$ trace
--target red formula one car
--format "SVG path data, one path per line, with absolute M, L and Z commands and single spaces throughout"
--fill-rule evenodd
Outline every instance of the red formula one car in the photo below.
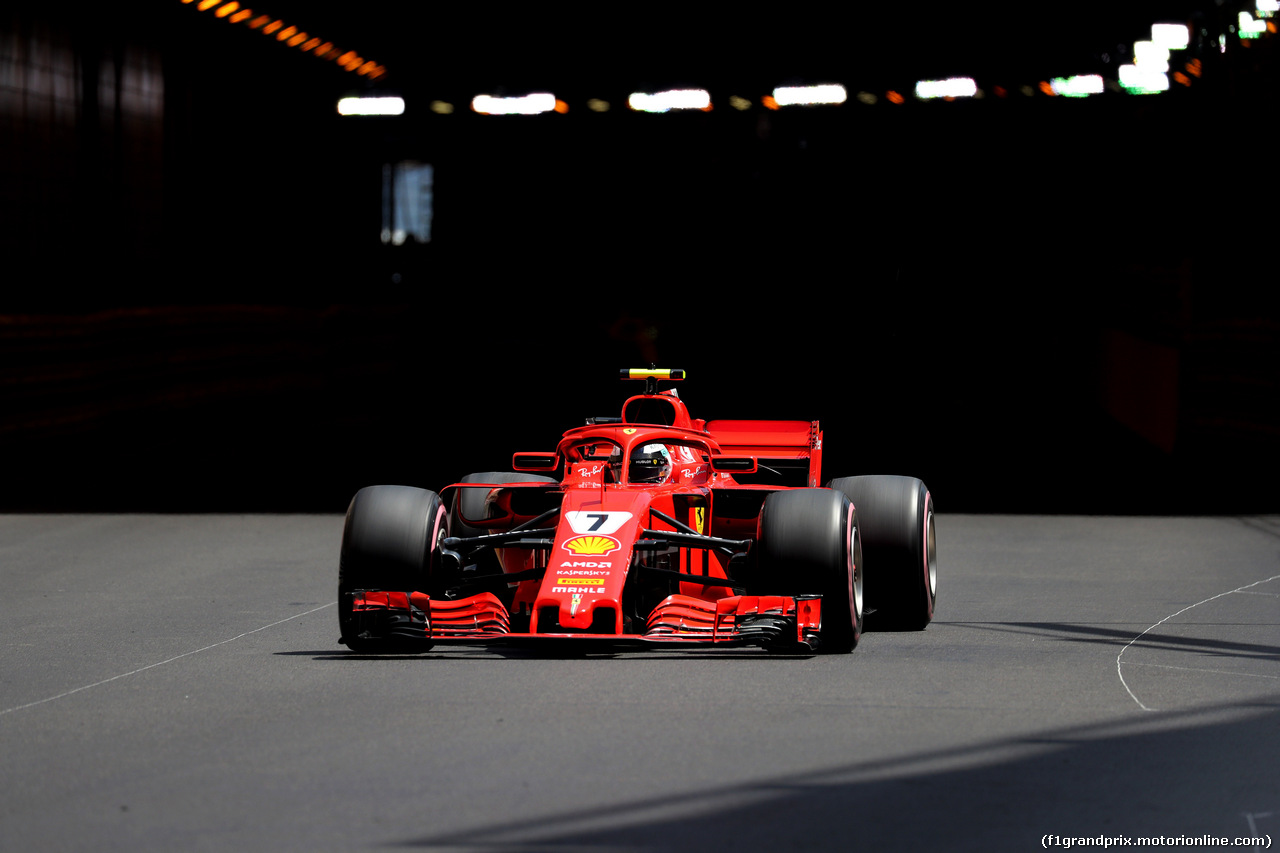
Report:
M 850 652 L 858 641 L 868 612 L 877 628 L 924 629 L 934 614 L 937 567 L 932 497 L 920 479 L 896 476 L 860 476 L 820 483 L 822 435 L 817 421 L 694 420 L 675 390 L 658 391 L 658 383 L 682 380 L 683 370 L 622 370 L 623 379 L 644 380 L 645 392 L 625 400 L 621 417 L 594 418 L 564 434 L 554 452 L 514 453 L 514 473 L 479 473 L 436 492 L 402 486 L 371 486 L 357 492 L 347 512 L 339 568 L 340 641 L 359 653 L 422 651 L 443 644 L 560 644 L 654 647 L 752 645 L 783 652 Z

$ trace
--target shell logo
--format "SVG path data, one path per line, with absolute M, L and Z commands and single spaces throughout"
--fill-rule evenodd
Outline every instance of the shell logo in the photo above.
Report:
M 571 538 L 563 543 L 564 548 L 576 555 L 583 556 L 599 556 L 608 554 L 621 548 L 620 542 L 612 537 L 600 535 L 581 535 Z

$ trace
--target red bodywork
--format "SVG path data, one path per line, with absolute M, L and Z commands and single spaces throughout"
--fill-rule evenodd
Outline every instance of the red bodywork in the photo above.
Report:
M 819 595 L 750 595 L 732 570 L 735 561 L 748 565 L 759 508 L 767 494 L 785 488 L 819 484 L 822 438 L 817 421 L 694 421 L 674 390 L 633 396 L 624 403 L 622 418 L 599 419 L 565 433 L 554 453 L 516 453 L 513 467 L 526 472 L 560 473 L 559 482 L 454 483 L 439 492 L 447 507 L 452 503 L 451 526 L 479 529 L 481 535 L 443 539 L 443 556 L 465 580 L 470 554 L 492 550 L 502 574 L 474 575 L 495 582 L 485 591 L 435 598 L 422 591 L 355 591 L 351 610 L 376 636 L 379 620 L 391 619 L 431 643 L 511 643 L 562 640 L 644 645 L 752 643 L 775 647 L 816 648 L 822 608 Z M 627 461 L 639 450 L 659 443 L 668 449 L 671 469 L 662 482 L 639 482 Z M 456 496 L 461 489 L 485 489 L 485 518 L 460 518 Z M 792 480 L 786 485 L 759 482 L 761 469 Z

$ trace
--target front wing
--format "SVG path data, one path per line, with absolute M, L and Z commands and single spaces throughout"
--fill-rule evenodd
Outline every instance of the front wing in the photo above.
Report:
M 355 624 L 353 641 L 385 641 L 426 648 L 438 644 L 465 645 L 533 645 L 562 642 L 624 647 L 757 646 L 774 651 L 805 652 L 817 650 L 821 625 L 821 598 L 817 595 L 739 595 L 708 601 L 680 594 L 668 596 L 649 614 L 643 634 L 561 633 L 522 633 L 510 631 L 510 615 L 500 599 L 488 592 L 454 600 L 436 600 L 423 593 L 374 590 L 348 592 Z

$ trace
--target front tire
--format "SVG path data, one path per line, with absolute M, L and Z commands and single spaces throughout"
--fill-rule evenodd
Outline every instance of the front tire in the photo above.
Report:
M 776 492 L 767 497 L 759 514 L 757 537 L 759 581 L 762 589 L 775 594 L 797 594 L 818 593 L 823 597 L 819 652 L 848 653 L 856 646 L 863 626 L 863 587 L 861 537 L 856 509 L 841 492 L 814 488 Z
M 343 643 L 356 652 L 404 651 L 405 644 L 384 639 L 356 636 L 356 622 L 349 595 L 352 591 L 373 589 L 409 592 L 413 591 L 430 592 L 441 540 L 447 535 L 446 511 L 439 496 L 431 491 L 405 486 L 380 485 L 363 488 L 353 498 L 346 515 L 339 565 L 339 620 Z M 430 645 L 415 641 L 412 648 L 417 651 L 425 651 Z
M 923 630 L 933 618 L 935 610 L 938 566 L 932 496 L 923 482 L 916 478 L 890 475 L 871 475 L 834 479 L 827 486 L 846 495 L 857 509 L 863 532 L 863 545 L 869 568 L 866 580 L 869 628 L 879 630 Z

